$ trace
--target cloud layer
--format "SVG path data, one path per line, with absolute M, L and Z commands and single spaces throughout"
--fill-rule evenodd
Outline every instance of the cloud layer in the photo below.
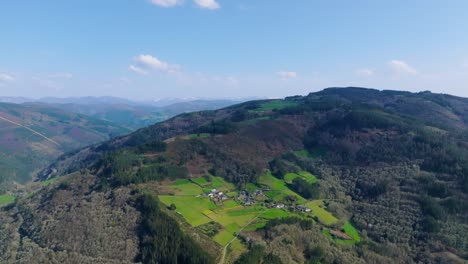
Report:
M 299 75 L 295 72 L 291 71 L 281 71 L 277 72 L 277 74 L 282 80 L 293 79 L 291 78 L 295 78 Z
M 155 5 L 157 5 L 163 7 L 173 7 L 177 5 L 181 4 L 184 2 L 181 0 L 150 0 L 151 3 Z
M 135 72 L 139 74 L 147 74 L 152 71 L 167 73 L 172 73 L 180 71 L 180 66 L 171 64 L 160 60 L 156 57 L 147 54 L 143 54 L 133 58 L 134 64 L 132 64 L 127 68 L 131 71 Z
M 211 10 L 215 10 L 220 8 L 221 7 L 219 3 L 215 0 L 194 0 L 194 2 L 199 8 Z M 163 7 L 167 8 L 172 7 L 183 4 L 184 0 L 150 0 L 150 3 Z
M 0 81 L 3 82 L 7 82 L 12 81 L 15 79 L 12 76 L 5 73 L 0 73 Z
M 412 67 L 404 61 L 398 60 L 392 60 L 388 62 L 388 65 L 393 72 L 394 74 L 401 75 L 414 75 L 418 73 L 417 70 Z
M 356 73 L 358 76 L 369 77 L 374 75 L 374 70 L 366 68 L 362 68 L 364 69 L 358 69 L 356 72 Z
M 219 9 L 220 7 L 219 3 L 218 3 L 214 0 L 194 0 L 195 4 L 196 4 L 201 8 L 212 10 Z

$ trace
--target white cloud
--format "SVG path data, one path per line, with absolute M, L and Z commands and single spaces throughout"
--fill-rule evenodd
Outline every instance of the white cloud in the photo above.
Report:
M 194 0 L 194 1 L 200 8 L 212 10 L 218 9 L 220 8 L 220 4 L 215 1 L 217 0 Z
M 149 71 L 157 71 L 167 73 L 174 73 L 179 71 L 181 66 L 177 65 L 169 64 L 169 63 L 162 61 L 155 57 L 151 55 L 140 55 L 132 59 L 136 63 L 129 66 L 129 70 L 133 71 L 140 74 L 148 74 Z
M 401 75 L 414 75 L 418 73 L 416 69 L 415 69 L 409 65 L 404 61 L 398 60 L 390 60 L 392 61 L 388 62 L 388 65 L 392 71 L 396 74 Z
M 155 5 L 157 5 L 163 7 L 173 7 L 177 5 L 181 4 L 184 2 L 181 0 L 150 0 L 151 3 Z
M 12 76 L 5 73 L 0 73 L 0 82 L 7 82 L 12 81 L 15 79 Z
M 148 74 L 148 72 L 134 65 L 130 65 L 128 68 L 129 70 L 139 74 L 144 75 Z
M 283 80 L 292 79 L 290 78 L 295 78 L 299 75 L 295 72 L 289 71 L 281 71 L 277 72 L 277 75 Z
M 374 71 L 374 70 L 366 68 L 362 68 L 364 69 L 358 69 L 356 72 L 357 75 L 359 76 L 368 77 L 373 76 L 375 72 Z

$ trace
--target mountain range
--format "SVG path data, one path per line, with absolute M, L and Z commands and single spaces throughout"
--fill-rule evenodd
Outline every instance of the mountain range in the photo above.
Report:
M 246 102 L 220 109 L 181 114 L 159 123 L 63 155 L 37 175 L 44 184 L 32 191 L 27 189 L 8 193 L 16 199 L 0 212 L 0 262 L 13 263 L 291 263 L 466 263 L 468 252 L 468 99 L 429 92 L 415 93 L 350 87 L 346 88 L 330 88 L 304 96 L 292 96 L 279 100 L 259 100 Z
M 38 171 L 62 154 L 121 135 L 129 133 L 139 128 L 160 122 L 181 113 L 195 111 L 221 108 L 237 102 L 228 100 L 213 100 L 185 101 L 163 106 L 156 106 L 113 97 L 91 97 L 60 99 L 56 98 L 46 98 L 38 100 L 16 97 L 4 97 L 0 100 L 17 103 L 0 103 L 0 168 L 3 172 L 0 178 L 3 190 L 8 188 L 6 183 L 13 180 L 19 183 L 25 183 L 31 180 Z

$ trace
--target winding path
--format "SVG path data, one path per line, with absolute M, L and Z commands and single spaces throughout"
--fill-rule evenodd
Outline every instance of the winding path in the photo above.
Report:
M 223 249 L 223 251 L 219 264 L 224 264 L 225 259 L 227 251 L 228 248 L 231 243 L 235 241 L 234 240 L 238 238 L 239 234 L 248 226 L 257 219 L 263 214 L 269 210 L 270 209 L 267 209 L 258 214 L 257 216 L 253 218 L 237 232 L 234 238 L 229 241 Z
M 41 133 L 28 127 L 13 121 L 1 116 L 0 115 L 0 119 L 7 122 L 23 128 L 28 130 L 33 133 L 39 136 L 56 145 L 60 147 L 61 145 L 57 142 Z

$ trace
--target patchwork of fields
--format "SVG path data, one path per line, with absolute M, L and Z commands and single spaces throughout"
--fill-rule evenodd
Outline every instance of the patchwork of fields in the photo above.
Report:
M 261 190 L 262 198 L 256 197 L 253 206 L 244 206 L 241 200 L 237 199 L 240 192 L 244 190 L 238 190 L 236 186 L 220 177 L 211 176 L 181 180 L 177 180 L 173 184 L 166 186 L 169 193 L 159 196 L 160 201 L 169 207 L 175 207 L 175 211 L 180 215 L 191 225 L 203 229 L 207 226 L 217 226 L 215 232 L 211 233 L 213 240 L 222 246 L 228 245 L 243 248 L 242 244 L 235 238 L 240 231 L 254 231 L 264 227 L 269 220 L 279 218 L 296 217 L 314 220 L 325 227 L 331 227 L 339 221 L 334 215 L 327 211 L 323 200 L 308 200 L 291 190 L 288 186 L 294 179 L 299 177 L 312 184 L 317 182 L 317 178 L 308 172 L 303 171 L 296 173 L 288 173 L 284 176 L 284 180 L 278 179 L 268 172 L 260 176 L 256 184 L 249 183 L 245 186 L 245 192 L 250 193 Z M 353 244 L 360 241 L 359 232 L 347 221 L 342 230 L 353 240 L 343 240 L 337 239 L 324 229 L 325 234 L 339 243 L 348 244 Z M 207 195 L 215 191 L 227 194 L 228 198 L 216 202 Z M 303 212 L 295 209 L 295 205 L 300 205 L 310 209 L 310 212 Z M 284 205 L 290 197 L 295 197 L 294 205 Z

